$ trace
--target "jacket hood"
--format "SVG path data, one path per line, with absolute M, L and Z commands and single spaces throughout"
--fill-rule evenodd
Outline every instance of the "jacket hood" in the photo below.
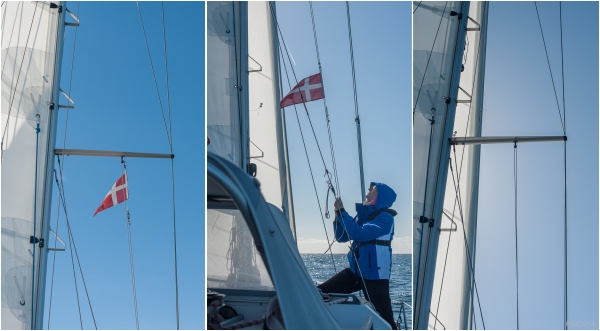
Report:
M 375 205 L 375 209 L 388 208 L 392 206 L 395 201 L 397 196 L 393 189 L 383 183 L 371 182 L 371 186 L 374 185 L 377 187 L 378 192 L 377 199 Z

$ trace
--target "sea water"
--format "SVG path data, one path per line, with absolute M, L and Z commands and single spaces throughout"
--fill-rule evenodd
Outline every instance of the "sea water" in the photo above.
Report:
M 412 258 L 410 254 L 393 254 L 391 275 L 390 282 L 390 296 L 395 320 L 398 321 L 403 301 L 405 303 L 404 308 L 406 311 L 406 324 L 408 329 L 412 329 L 412 292 L 411 288 L 412 278 Z M 301 254 L 305 264 L 313 280 L 320 283 L 327 280 L 338 272 L 348 267 L 348 262 L 346 254 L 333 254 L 333 262 L 330 254 Z M 404 313 L 401 317 L 402 322 L 400 326 L 403 330 L 405 328 L 404 317 Z M 363 296 L 359 290 L 356 295 Z

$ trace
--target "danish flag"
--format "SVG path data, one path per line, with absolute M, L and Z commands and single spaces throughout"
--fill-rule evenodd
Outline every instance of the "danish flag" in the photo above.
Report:
M 306 78 L 301 81 L 281 100 L 280 104 L 281 108 L 300 103 L 312 101 L 324 98 L 324 92 L 322 84 L 321 74 L 319 73 Z
M 126 171 L 116 182 L 106 196 L 103 201 L 101 205 L 94 214 L 94 216 L 101 211 L 109 208 L 123 202 L 128 199 L 127 176 Z

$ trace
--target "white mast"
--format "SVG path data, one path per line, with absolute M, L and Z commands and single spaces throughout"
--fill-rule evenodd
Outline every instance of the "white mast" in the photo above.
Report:
M 415 329 L 427 329 L 429 325 L 430 310 L 439 238 L 439 233 L 448 169 L 448 158 L 450 154 L 449 139 L 453 131 L 459 83 L 469 10 L 469 2 L 418 3 L 421 8 L 416 8 L 413 21 L 414 108 L 413 123 L 414 128 L 413 165 L 414 173 L 413 186 L 414 212 L 413 216 L 414 240 L 413 252 L 414 256 L 413 277 Z
M 6 2 L 2 7 L 3 26 L 2 43 L 2 214 L 2 329 L 41 329 L 43 322 L 46 270 L 47 262 L 50 208 L 52 197 L 52 176 L 54 168 L 54 148 L 59 106 L 59 88 L 66 8 L 63 3 L 39 2 Z
M 478 305 L 473 299 L 475 295 L 475 260 L 479 175 L 480 145 L 453 146 L 450 154 L 452 170 L 447 172 L 446 189 L 441 222 L 441 229 L 438 233 L 439 241 L 435 276 L 430 311 L 438 320 L 428 323 L 436 328 L 441 328 L 440 322 L 448 329 L 471 329 L 473 309 Z M 481 137 L 481 131 L 485 65 L 488 2 L 471 2 L 467 25 L 467 42 L 463 56 L 453 133 L 458 137 Z

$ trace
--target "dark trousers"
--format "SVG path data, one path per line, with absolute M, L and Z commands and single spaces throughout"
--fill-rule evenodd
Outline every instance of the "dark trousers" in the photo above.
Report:
M 362 278 L 357 277 L 348 267 L 325 282 L 317 286 L 325 293 L 340 293 L 347 294 L 362 290 L 365 298 L 373 304 L 375 308 L 382 318 L 390 324 L 393 329 L 397 330 L 393 315 L 389 293 L 389 280 L 385 279 L 377 280 L 370 280 L 364 279 L 364 287 Z

